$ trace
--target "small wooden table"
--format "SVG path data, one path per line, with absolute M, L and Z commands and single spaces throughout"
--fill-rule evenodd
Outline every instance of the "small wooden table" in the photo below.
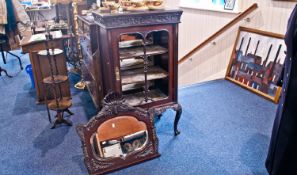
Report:
M 47 65 L 48 61 L 44 59 L 44 60 L 40 62 L 39 66 L 37 52 L 41 50 L 45 50 L 46 49 L 46 45 L 44 40 L 40 41 L 32 41 L 30 40 L 31 36 L 29 37 L 24 37 L 20 43 L 21 47 L 23 53 L 29 53 L 30 61 L 32 66 L 33 76 L 34 76 L 36 93 L 37 94 L 36 99 L 37 103 L 41 103 L 44 102 L 44 94 L 42 86 L 43 86 L 41 74 L 45 76 L 49 76 L 50 75 L 50 71 Z M 53 40 L 49 42 L 49 45 L 52 49 L 52 47 L 64 50 L 64 41 L 74 36 L 72 35 L 64 35 L 58 36 L 58 32 L 53 32 L 52 34 L 54 39 Z M 61 58 L 57 59 L 57 67 L 60 74 L 68 76 L 68 70 L 67 70 L 65 54 L 59 56 L 63 58 Z M 70 85 L 68 81 L 62 88 L 62 96 L 65 97 L 71 97 L 70 90 Z M 49 93 L 48 94 L 47 93 L 48 99 L 53 99 L 53 95 Z

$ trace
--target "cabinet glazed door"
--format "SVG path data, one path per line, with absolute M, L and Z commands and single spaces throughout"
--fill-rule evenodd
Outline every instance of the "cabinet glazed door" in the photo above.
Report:
M 170 27 L 167 28 L 157 27 L 149 29 L 144 27 L 142 30 L 121 31 L 117 32 L 117 50 L 115 55 L 117 58 L 119 64 L 115 67 L 116 77 L 120 82 L 120 89 L 127 103 L 133 106 L 149 107 L 167 103 L 172 101 L 172 95 L 173 91 L 171 87 L 173 83 L 173 67 L 172 56 L 170 50 L 172 48 L 172 44 L 170 44 Z

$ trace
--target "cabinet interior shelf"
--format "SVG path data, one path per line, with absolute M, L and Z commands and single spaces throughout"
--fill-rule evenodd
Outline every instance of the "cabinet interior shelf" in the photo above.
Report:
M 144 56 L 144 49 L 141 45 L 140 47 L 136 47 L 126 48 L 120 49 L 119 54 L 120 52 L 120 59 L 126 59 L 131 58 Z M 147 56 L 151 56 L 163 54 L 168 52 L 168 49 L 164 47 L 157 45 L 150 45 L 146 46 L 146 54 Z
M 135 83 L 140 83 L 145 81 L 144 70 L 143 68 L 137 68 L 139 69 L 134 69 L 126 70 L 121 72 L 122 76 L 122 85 L 130 84 Z M 168 77 L 168 72 L 160 67 L 158 66 L 153 66 L 148 68 L 147 79 L 148 81 L 153 80 L 162 79 Z
M 122 71 L 133 69 L 142 68 L 144 67 L 144 59 L 142 58 L 133 58 L 129 59 L 125 59 L 120 61 L 120 66 Z M 153 66 L 154 64 L 154 60 L 149 60 L 148 62 L 148 66 Z
M 140 59 L 136 58 L 133 58 L 129 59 L 125 59 L 120 61 L 120 66 L 122 71 L 125 70 L 140 68 L 143 68 L 144 61 L 141 57 Z
M 130 84 L 122 85 L 122 90 L 123 92 L 139 89 L 144 89 L 145 87 L 145 83 L 143 82 L 141 83 L 134 83 Z M 149 88 L 153 86 L 154 86 L 154 82 L 152 81 L 148 81 L 147 83 L 147 87 Z
M 142 105 L 157 101 L 163 100 L 167 98 L 168 98 L 168 96 L 164 94 L 161 90 L 157 89 L 153 89 L 153 90 L 148 91 L 148 98 L 149 98 L 147 102 L 143 99 L 145 99 L 145 93 L 143 92 L 141 92 L 129 94 L 124 95 L 125 102 L 129 104 L 129 105 L 136 106 Z
M 139 39 L 137 39 L 133 40 L 123 41 L 119 42 L 119 47 L 120 49 L 133 47 L 138 46 L 142 46 L 143 44 L 143 40 Z

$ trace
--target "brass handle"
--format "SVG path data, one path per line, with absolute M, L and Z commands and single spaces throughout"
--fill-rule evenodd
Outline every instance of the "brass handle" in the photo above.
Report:
M 120 72 L 118 67 L 115 67 L 115 71 L 116 81 L 120 81 Z

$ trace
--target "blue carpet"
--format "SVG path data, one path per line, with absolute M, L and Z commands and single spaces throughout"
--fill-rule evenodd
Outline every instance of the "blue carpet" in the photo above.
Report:
M 167 175 L 180 175 L 184 174 L 191 175 L 267 175 L 264 164 L 269 142 L 272 125 L 276 108 L 274 104 L 225 80 L 219 80 L 179 89 L 179 101 L 183 107 L 183 112 L 179 127 L 182 133 L 177 137 L 173 137 L 173 126 L 174 112 L 170 110 L 166 112 L 162 118 L 156 122 L 156 126 L 160 144 L 158 149 L 162 157 L 112 173 L 116 175 Z M 83 162 L 83 156 L 79 139 L 73 127 L 61 126 L 51 131 L 44 105 L 35 105 L 35 94 L 31 87 L 29 78 L 25 71 L 20 71 L 17 60 L 9 56 L 6 66 L 1 61 L 0 65 L 16 77 L 10 79 L 4 76 L 0 77 L 0 91 L 1 95 L 0 108 L 0 175 L 73 175 L 88 174 Z M 87 122 L 96 112 L 87 91 L 79 91 L 71 88 L 74 106 L 70 109 L 76 114 L 70 118 L 74 125 Z M 25 65 L 30 64 L 26 54 L 22 59 Z M 72 85 L 79 77 L 71 76 Z

